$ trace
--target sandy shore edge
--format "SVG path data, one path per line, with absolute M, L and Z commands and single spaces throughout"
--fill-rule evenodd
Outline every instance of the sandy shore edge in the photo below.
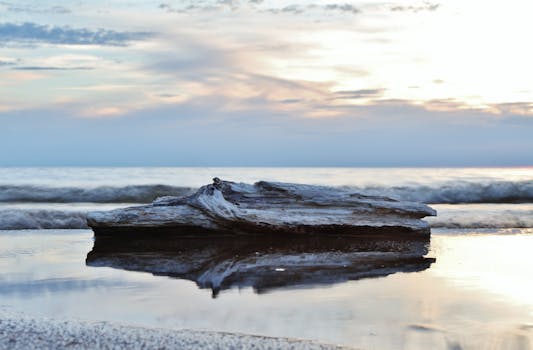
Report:
M 312 350 L 349 349 L 348 347 L 319 343 L 311 341 L 286 338 L 278 338 L 232 333 L 209 331 L 185 330 L 177 330 L 129 326 L 111 322 L 93 322 L 69 319 L 65 320 L 42 318 L 0 312 L 0 349 L 30 349 L 34 348 L 43 349 L 258 349 L 308 349 Z

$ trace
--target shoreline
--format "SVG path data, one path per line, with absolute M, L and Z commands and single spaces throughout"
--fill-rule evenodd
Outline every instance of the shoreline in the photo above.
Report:
M 199 330 L 152 328 L 126 325 L 115 322 L 94 322 L 71 319 L 61 319 L 40 318 L 23 315 L 15 315 L 0 311 L 0 349 L 27 349 L 31 348 L 48 349 L 107 349 L 116 348 L 139 349 L 151 348 L 164 349 L 289 349 L 297 350 L 302 349 L 316 350 L 353 349 L 349 347 L 306 340 L 280 337 L 272 337 L 235 333 Z

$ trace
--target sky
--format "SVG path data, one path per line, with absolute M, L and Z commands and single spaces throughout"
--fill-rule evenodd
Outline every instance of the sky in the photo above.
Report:
M 177 0 L 55 1 L 0 0 L 0 166 L 533 166 L 533 48 L 530 44 L 532 1 L 379 1 Z

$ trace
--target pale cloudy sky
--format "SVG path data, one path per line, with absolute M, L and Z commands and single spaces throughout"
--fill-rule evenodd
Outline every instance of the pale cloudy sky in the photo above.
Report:
M 346 166 L 434 166 L 533 165 L 533 50 L 531 43 L 533 3 L 526 1 L 366 1 L 190 0 L 44 1 L 0 0 L 0 165 L 53 165 Z

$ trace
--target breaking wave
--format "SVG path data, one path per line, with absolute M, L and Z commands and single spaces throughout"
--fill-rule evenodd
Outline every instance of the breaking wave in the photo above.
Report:
M 190 193 L 193 189 L 186 187 L 178 187 L 163 185 L 141 185 L 118 187 L 110 187 L 106 186 L 93 188 L 65 187 L 20 186 L 0 185 L 0 202 L 33 202 L 40 203 L 44 202 L 59 203 L 91 202 L 96 203 L 148 203 L 153 201 L 158 197 L 171 195 L 172 196 L 181 196 Z
M 83 212 L 69 211 L 53 210 L 31 209 L 7 209 L 3 210 L 0 210 L 0 230 L 44 229 L 84 229 L 88 228 L 86 221 L 86 214 Z
M 481 182 L 456 181 L 437 185 L 426 185 L 346 187 L 354 191 L 372 195 L 387 196 L 398 199 L 430 203 L 438 212 L 438 217 L 425 218 L 433 228 L 533 228 L 533 204 L 525 204 L 533 202 L 533 180 L 512 182 L 501 181 Z M 163 185 L 136 185 L 119 187 L 105 186 L 92 188 L 72 187 L 50 187 L 34 185 L 0 185 L 0 203 L 5 203 L 0 206 L 0 230 L 39 229 L 86 229 L 86 212 L 92 210 L 107 210 L 119 203 L 149 203 L 162 196 L 183 196 L 191 193 L 194 188 Z M 85 206 L 80 203 L 90 203 Z M 34 205 L 30 203 L 43 203 Z
M 435 204 L 484 203 L 533 203 L 533 180 L 517 182 L 507 182 L 503 181 L 482 183 L 464 182 L 452 182 L 440 185 L 413 185 L 385 187 L 386 186 L 345 187 L 357 192 L 373 195 L 387 196 L 398 199 Z M 165 185 L 136 185 L 120 187 L 105 186 L 93 188 L 67 187 L 51 187 L 20 185 L 21 186 L 0 185 L 0 202 L 72 203 L 79 202 L 108 203 L 149 203 L 162 196 L 182 196 L 190 193 L 195 189 L 188 187 L 181 187 Z
M 429 221 L 431 228 L 463 228 L 467 229 L 486 228 L 500 229 L 509 228 L 533 228 L 533 205 L 529 204 L 477 204 L 455 205 L 445 205 L 436 205 L 432 207 L 437 210 L 438 214 L 436 217 L 427 217 L 423 220 Z
M 454 229 L 467 228 L 471 229 L 480 228 L 492 228 L 496 229 L 513 228 L 533 228 L 533 205 L 513 204 L 517 208 L 467 208 L 476 205 L 438 205 L 434 207 L 438 212 L 438 217 L 427 217 L 423 220 L 427 220 L 432 228 L 450 228 Z M 0 214 L 0 230 L 47 229 L 87 229 L 86 211 L 34 209 L 1 209 Z M 496 204 L 479 206 L 501 206 Z M 500 204 L 504 206 L 510 205 Z
M 367 194 L 387 196 L 398 199 L 422 202 L 432 204 L 487 203 L 533 203 L 533 181 L 509 182 L 501 181 L 499 182 L 476 183 L 468 182 L 454 182 L 436 186 L 417 185 L 407 186 L 383 187 L 376 186 L 364 187 L 356 187 L 354 189 Z

